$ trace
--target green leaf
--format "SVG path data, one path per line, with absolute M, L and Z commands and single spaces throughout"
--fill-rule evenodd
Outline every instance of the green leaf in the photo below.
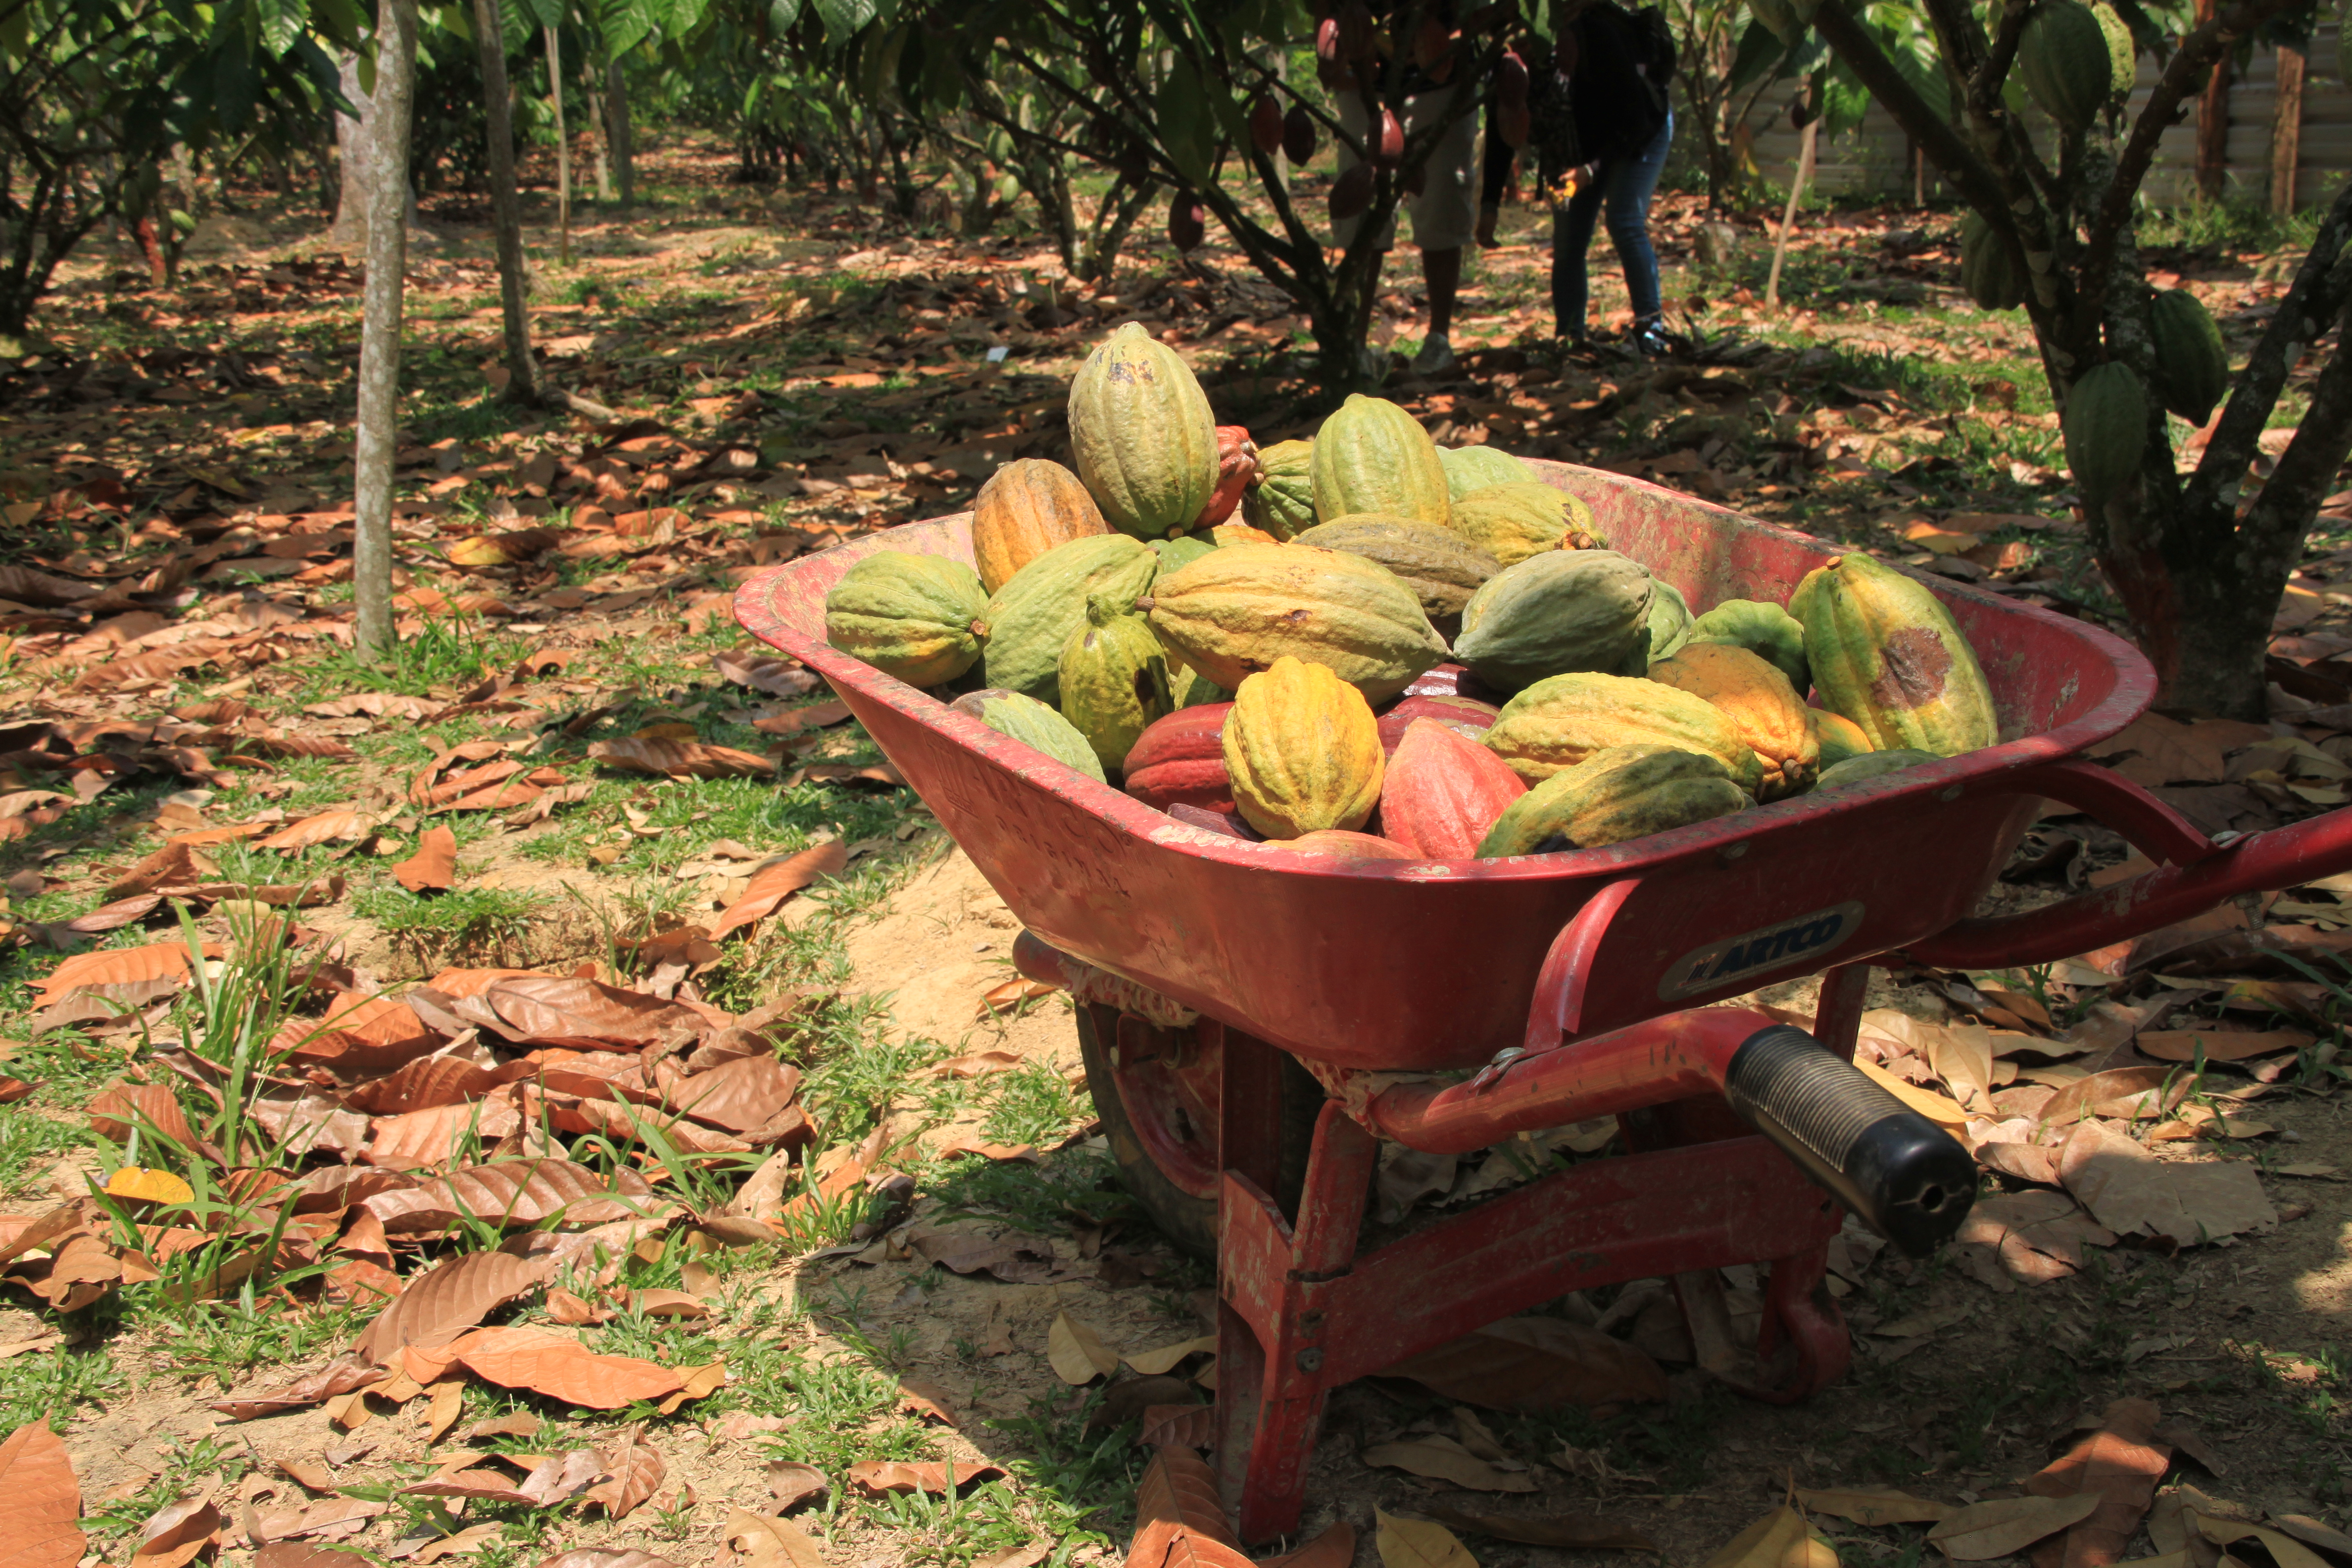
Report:
M 1206 89 L 1191 60 L 1180 53 L 1157 93 L 1154 108 L 1155 127 L 1160 142 L 1181 175 L 1196 185 L 1206 184 L 1213 172 L 1218 132 Z
M 1819 136 L 1834 137 L 1859 125 L 1871 102 L 1870 94 L 1842 58 L 1817 79 L 1822 114 Z
M 781 38 L 785 36 L 798 20 L 803 9 L 803 0 L 771 0 L 768 14 L 769 32 L 772 37 Z
M 878 16 L 881 9 L 880 0 L 811 0 L 824 23 L 828 39 L 836 44 L 845 43 Z
M 1777 76 L 1785 66 L 1790 51 L 1771 30 L 1751 16 L 1740 37 L 1728 77 L 1727 90 L 1735 94 L 1744 92 L 1757 82 Z

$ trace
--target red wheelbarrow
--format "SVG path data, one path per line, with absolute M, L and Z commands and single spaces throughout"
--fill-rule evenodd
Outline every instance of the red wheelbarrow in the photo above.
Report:
M 1089 1085 L 1128 1185 L 1175 1239 L 1216 1257 L 1220 1291 L 1218 1464 L 1245 1541 L 1294 1530 L 1328 1390 L 1572 1290 L 1644 1278 L 1673 1278 L 1697 1344 L 1720 1340 L 1719 1267 L 1768 1266 L 1753 1395 L 1794 1401 L 1843 1375 L 1850 1343 L 1822 1282 L 1828 1245 L 1849 1210 L 1915 1256 L 1950 1236 L 1973 1202 L 1975 1168 L 1963 1148 L 1850 1064 L 1873 962 L 1998 969 L 2061 959 L 2173 922 L 2233 897 L 2352 869 L 2352 810 L 2217 844 L 2150 794 L 2075 755 L 2130 723 L 2154 696 L 2153 670 L 2131 646 L 2089 626 L 1929 577 L 1980 654 L 2009 740 L 1976 752 L 1611 847 L 1475 862 L 1332 861 L 1188 826 L 825 645 L 824 596 L 852 562 L 879 550 L 971 557 L 968 514 L 895 528 L 757 575 L 736 596 L 740 624 L 824 677 L 1028 930 L 1015 949 L 1021 970 L 1073 992 Z M 1704 608 L 1734 596 L 1779 602 L 1834 548 L 1650 484 L 1562 464 L 1534 462 L 1544 479 L 1591 502 L 1612 541 Z M 1628 1153 L 1583 1161 L 1362 1254 L 1359 1233 L 1381 1139 L 1433 1152 L 1476 1151 L 1526 1133 L 1613 1114 Z M 1971 917 L 2046 797 L 2088 813 L 2158 863 L 2138 879 L 2017 916 Z M 1719 1001 L 1818 972 L 1823 983 L 1811 1034 Z

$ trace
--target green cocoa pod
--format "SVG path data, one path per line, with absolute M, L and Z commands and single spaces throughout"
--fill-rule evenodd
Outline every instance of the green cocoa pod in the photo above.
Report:
M 1244 494 L 1244 521 L 1279 541 L 1286 541 L 1316 523 L 1311 468 L 1312 440 L 1296 439 L 1277 443 L 1258 452 L 1258 481 Z
M 2230 369 L 2227 349 L 2217 323 L 2202 303 L 2185 288 L 2157 292 L 2151 304 L 2150 323 L 2158 375 L 2157 390 L 2167 409 L 2201 428 L 2229 391 Z
M 1485 743 L 1531 784 L 1612 747 L 1647 743 L 1717 757 L 1744 791 L 1753 795 L 1762 784 L 1764 765 L 1727 714 L 1706 699 L 1647 679 L 1580 671 L 1551 678 L 1522 690 L 1507 703 L 1485 735 Z
M 1413 590 L 1433 626 L 1444 637 L 1452 637 L 1459 630 L 1461 613 L 1472 595 L 1502 568 L 1495 558 L 1451 532 L 1366 513 L 1320 524 L 1297 535 L 1294 542 L 1348 552 L 1387 567 Z
M 1601 536 L 1591 508 L 1583 500 L 1540 482 L 1486 486 L 1466 495 L 1454 507 L 1451 527 L 1455 533 L 1491 554 L 1507 566 L 1549 550 L 1586 548 L 1606 542 Z
M 1119 768 L 1136 739 L 1150 723 L 1175 710 L 1167 651 L 1142 616 L 1098 598 L 1087 606 L 1087 620 L 1066 643 L 1058 664 L 1059 695 L 1064 716 L 1083 734 L 1107 768 Z
M 2124 363 L 2110 362 L 2094 367 L 2077 380 L 2068 395 L 2062 428 L 2068 466 L 2089 500 L 2095 502 L 2120 489 L 2138 473 L 2148 438 L 2149 408 L 2146 391 L 2137 376 Z
M 1150 593 L 1161 558 L 1139 541 L 1123 533 L 1087 536 L 1061 545 L 1030 561 L 999 589 L 988 605 L 987 623 L 992 629 L 984 669 L 989 684 L 1059 705 L 1059 658 L 1075 632 L 1086 623 L 1088 603 L 1097 598 L 1130 606 Z
M 855 563 L 835 584 L 826 597 L 825 624 L 829 645 L 913 686 L 929 687 L 962 675 L 981 658 L 991 621 L 988 600 L 973 568 L 944 556 L 881 552 Z
M 1433 441 L 1412 414 L 1395 403 L 1356 393 L 1325 420 L 1315 438 L 1309 458 L 1314 508 L 1318 523 L 1358 513 L 1374 512 L 1432 527 L 1445 527 L 1451 508 L 1445 473 Z
M 1678 589 L 1660 579 L 1654 579 L 1654 595 L 1646 623 L 1648 640 L 1643 666 L 1671 657 L 1681 650 L 1689 639 L 1694 621 L 1686 601 Z M 1641 669 L 1629 669 L 1627 673 L 1641 673 Z
M 1173 538 L 1150 541 L 1150 547 L 1160 559 L 1156 576 L 1167 576 L 1218 547 L 1215 540 L 1200 531 Z
M 1720 758 L 1651 743 L 1633 743 L 1606 749 L 1541 781 L 1507 806 L 1481 842 L 1477 854 L 1482 858 L 1594 847 L 1619 843 L 1730 814 L 1750 803 Z
M 1801 698 L 1811 686 L 1802 625 L 1779 605 L 1736 598 L 1720 603 L 1693 621 L 1688 641 L 1727 644 L 1746 647 L 1786 674 Z
M 1306 545 L 1247 542 L 1223 546 L 1155 584 L 1150 615 L 1153 628 L 1178 658 L 1220 686 L 1237 690 L 1248 675 L 1265 670 L 1285 655 L 1328 667 L 1372 701 L 1385 700 L 1444 658 L 1446 649 L 1410 587 L 1390 571 L 1358 555 Z
M 1498 689 L 1516 690 L 1549 677 L 1580 670 L 1618 671 L 1644 659 L 1646 631 L 1657 584 L 1644 567 L 1616 552 L 1546 552 L 1503 569 L 1470 597 L 1462 613 L 1462 630 L 1454 647 L 1455 659 Z
M 1205 395 L 1182 358 L 1135 322 L 1127 322 L 1093 351 L 1072 381 L 1067 408 L 1074 467 L 1112 527 L 1140 538 L 1166 538 L 1190 531 L 1216 488 L 1221 464 L 1214 421 Z
M 1018 693 L 993 689 L 961 696 L 952 706 L 998 731 L 1020 742 L 1099 782 L 1108 782 L 1102 763 L 1085 736 L 1062 715 L 1044 703 Z
M 2009 247 L 1985 219 L 1971 210 L 1963 218 L 1961 236 L 1961 279 L 1965 290 L 1980 308 L 1990 310 L 2014 309 L 2024 302 L 2028 281 Z
M 2115 68 L 2108 41 L 2091 8 L 2074 0 L 2042 0 L 2024 29 L 2017 57 L 2018 73 L 2031 99 L 2058 123 L 2077 133 L 2086 131 L 2113 91 Z
M 2109 89 L 2111 100 L 2126 98 L 2136 86 L 2137 45 L 2129 26 L 2110 5 L 2095 3 L 2089 5 L 2108 47 L 2111 74 Z
M 1814 785 L 1815 791 L 1833 789 L 1924 763 L 1944 760 L 1933 752 L 1912 748 L 1871 752 L 1850 757 L 1823 769 Z
M 1537 474 L 1519 459 L 1492 446 L 1439 448 L 1439 457 L 1446 477 L 1450 500 L 1457 501 L 1475 490 L 1496 485 L 1539 483 Z

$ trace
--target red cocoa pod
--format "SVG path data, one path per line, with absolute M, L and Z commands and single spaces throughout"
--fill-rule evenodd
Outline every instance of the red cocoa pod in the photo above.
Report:
M 1527 108 L 1531 79 L 1526 62 L 1514 51 L 1505 51 L 1496 67 L 1495 79 L 1495 101 L 1499 109 Z
M 1433 14 L 1424 14 L 1416 30 L 1412 56 L 1415 66 L 1426 71 L 1449 51 L 1453 38 L 1443 23 Z
M 1424 858 L 1413 850 L 1386 837 L 1360 832 L 1325 828 L 1278 843 L 1277 847 L 1294 852 L 1329 858 L 1355 859 L 1407 860 Z
M 1404 697 L 1436 695 L 1453 696 L 1458 694 L 1461 681 L 1468 673 L 1465 668 L 1456 663 L 1447 662 L 1434 667 L 1413 680 L 1405 689 Z
M 1178 192 L 1171 200 L 1169 211 L 1168 234 L 1171 242 L 1181 252 L 1188 252 L 1199 246 L 1205 237 L 1205 223 L 1202 206 L 1198 197 L 1187 192 Z
M 1382 776 L 1381 819 L 1384 835 L 1426 859 L 1471 859 L 1497 816 L 1528 788 L 1518 775 L 1493 752 L 1439 720 L 1424 718 L 1412 721 Z
M 1457 731 L 1483 733 L 1495 721 L 1500 710 L 1473 699 L 1452 694 L 1407 694 L 1377 716 L 1377 724 L 1384 752 L 1392 756 L 1414 721 L 1432 718 Z
M 1329 213 L 1334 221 L 1343 221 L 1361 216 L 1370 205 L 1373 193 L 1374 171 L 1370 163 L 1358 163 L 1344 171 L 1334 183 L 1329 193 Z
M 1190 826 L 1250 842 L 1265 842 L 1263 837 L 1234 811 L 1216 812 L 1178 801 L 1166 808 L 1167 814 L 1173 819 Z
M 1402 160 L 1404 142 L 1403 130 L 1396 115 L 1387 106 L 1381 106 L 1377 136 L 1372 142 L 1373 161 L 1383 168 L 1396 168 Z
M 1281 148 L 1293 164 L 1302 166 L 1312 159 L 1318 146 L 1318 132 L 1313 114 L 1303 105 L 1294 105 L 1283 119 L 1281 132 Z
M 1338 58 L 1360 70 L 1376 58 L 1377 39 L 1373 19 L 1365 0 L 1344 0 L 1336 11 Z
M 1257 480 L 1258 452 L 1245 427 L 1235 426 L 1216 426 L 1219 455 L 1219 478 L 1215 488 L 1194 525 L 1196 530 L 1225 522 L 1238 507 L 1247 489 Z
M 1284 116 L 1279 104 L 1271 92 L 1261 92 L 1254 101 L 1248 113 L 1248 125 L 1253 144 L 1260 154 L 1270 158 L 1283 146 Z
M 1223 748 L 1223 731 L 1233 703 L 1224 702 L 1184 708 L 1154 721 L 1141 732 L 1125 758 L 1123 788 L 1131 797 L 1163 812 L 1179 803 L 1223 815 L 1236 811 Z

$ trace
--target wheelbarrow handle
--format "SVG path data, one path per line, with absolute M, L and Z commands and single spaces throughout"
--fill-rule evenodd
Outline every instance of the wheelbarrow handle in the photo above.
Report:
M 1498 1143 L 1517 1133 L 1632 1110 L 1681 1098 L 1717 1093 L 1845 1205 L 1906 1251 L 1922 1257 L 1959 1227 L 1974 1198 L 1974 1161 L 1958 1142 L 1808 1034 L 1750 1008 L 1715 1007 L 1672 1015 L 1517 1058 L 1490 1076 L 1458 1084 L 1404 1083 L 1369 1096 L 1360 1116 L 1378 1135 L 1430 1152 L 1465 1152 Z
M 2111 770 L 2070 761 L 2000 780 L 2000 793 L 2041 795 L 2078 807 L 2162 865 L 2137 878 L 2021 914 L 1965 920 L 1909 945 L 1904 954 L 1915 963 L 1952 969 L 1995 970 L 2053 962 L 2121 942 L 2198 914 L 2241 895 L 2293 886 L 2352 869 L 2352 806 L 2217 845 L 2160 800 Z

